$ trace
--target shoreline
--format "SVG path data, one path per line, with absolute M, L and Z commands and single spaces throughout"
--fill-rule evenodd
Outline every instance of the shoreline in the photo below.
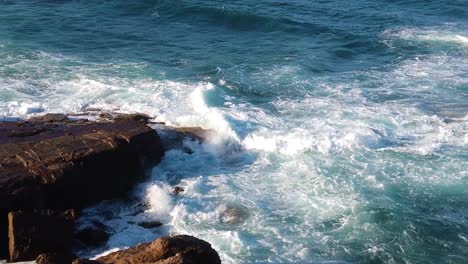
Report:
M 152 123 L 149 116 L 142 114 L 101 113 L 94 121 L 80 118 L 70 119 L 66 114 L 46 114 L 25 120 L 9 121 L 0 121 L 0 138 L 2 166 L 0 168 L 2 198 L 5 202 L 0 211 L 4 217 L 8 212 L 8 223 L 2 222 L 2 230 L 7 224 L 9 241 L 1 244 L 4 258 L 6 244 L 9 244 L 10 261 L 33 261 L 39 256 L 37 263 L 59 263 L 68 262 L 76 258 L 72 253 L 72 248 L 83 247 L 89 250 L 100 247 L 107 242 L 111 233 L 103 223 L 95 222 L 92 226 L 79 229 L 76 223 L 80 218 L 82 210 L 103 200 L 127 197 L 135 184 L 148 177 L 148 170 L 158 164 L 167 149 L 183 147 L 182 141 L 187 140 L 202 142 L 215 132 L 194 127 L 176 128 L 160 123 Z M 177 256 L 173 261 L 196 260 L 198 255 L 209 254 L 211 263 L 220 263 L 219 256 L 208 243 L 192 237 L 174 236 L 156 240 L 152 243 L 175 244 L 161 249 L 163 256 L 155 255 L 153 260 L 160 260 Z M 115 252 L 99 258 L 100 263 L 117 259 L 136 259 L 143 254 L 147 257 L 151 255 L 151 251 L 146 252 L 141 243 L 129 249 Z M 163 225 L 160 221 L 134 222 L 144 228 L 158 228 Z M 149 126 L 151 124 L 158 126 L 158 130 L 165 135 L 163 141 L 157 131 Z M 182 187 L 174 187 L 174 196 L 183 191 Z M 139 254 L 134 254 L 134 248 L 139 248 Z M 4 232 L 1 241 L 6 241 Z M 157 242 L 163 239 L 168 242 Z

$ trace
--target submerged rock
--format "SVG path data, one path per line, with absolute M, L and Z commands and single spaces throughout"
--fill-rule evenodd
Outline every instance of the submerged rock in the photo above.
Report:
M 130 264 L 153 263 L 167 264 L 171 263 L 176 264 L 176 263 L 211 264 L 216 264 L 221 263 L 219 255 L 211 246 L 208 242 L 186 235 L 178 235 L 180 236 L 168 237 L 162 237 L 150 243 L 144 243 L 128 249 L 112 253 L 106 256 L 97 259 L 98 262 L 104 264 Z

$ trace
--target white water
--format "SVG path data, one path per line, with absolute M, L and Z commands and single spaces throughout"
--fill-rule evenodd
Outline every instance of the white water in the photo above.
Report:
M 365 254 L 384 256 L 389 262 L 396 261 L 385 252 L 387 234 L 378 224 L 369 220 L 371 214 L 366 208 L 380 202 L 390 207 L 394 204 L 390 199 L 394 185 L 406 184 L 415 189 L 431 189 L 465 183 L 468 176 L 468 163 L 456 155 L 465 153 L 468 142 L 468 118 L 466 105 L 454 100 L 455 111 L 445 108 L 449 92 L 468 83 L 468 61 L 466 56 L 456 57 L 440 54 L 417 57 L 405 60 L 387 71 L 352 72 L 351 76 L 365 76 L 364 80 L 343 83 L 332 78 L 294 80 L 301 85 L 313 85 L 317 89 L 305 93 L 298 99 L 278 98 L 266 106 L 237 101 L 228 95 L 226 82 L 183 82 L 149 79 L 131 79 L 101 75 L 97 69 L 123 67 L 132 71 L 146 65 L 93 65 L 89 68 L 71 67 L 67 77 L 53 70 L 57 62 L 74 59 L 40 53 L 32 64 L 26 60 L 9 65 L 36 73 L 25 79 L 0 79 L 0 85 L 5 88 L 0 106 L 0 115 L 4 117 L 23 117 L 45 112 L 80 112 L 90 108 L 98 108 L 106 111 L 143 112 L 169 124 L 185 126 L 198 126 L 215 129 L 219 135 L 205 144 L 186 142 L 186 147 L 193 150 L 193 155 L 177 149 L 169 150 L 160 165 L 155 168 L 151 179 L 136 188 L 135 196 L 147 203 L 147 210 L 133 217 L 135 206 L 119 202 L 105 202 L 89 210 L 81 220 L 83 224 L 94 218 L 104 222 L 113 230 L 114 234 L 106 247 L 88 254 L 96 255 L 126 247 L 167 234 L 190 234 L 209 241 L 220 254 L 225 263 L 238 263 L 248 260 L 253 254 L 260 262 L 296 262 L 326 259 L 340 260 L 353 249 L 352 241 L 371 241 Z M 395 41 L 439 42 L 444 41 L 465 47 L 465 36 L 443 31 L 420 29 L 403 29 L 394 34 L 384 33 L 384 37 Z M 296 67 L 274 67 L 258 79 L 275 82 L 274 76 L 285 78 L 297 72 Z M 143 220 L 161 220 L 165 225 L 161 228 L 149 231 L 134 224 Z M 414 236 L 406 240 L 402 234 L 401 250 L 414 250 Z M 171 193 L 174 184 L 186 189 L 179 197 Z M 38 78 L 45 64 L 52 72 Z M 44 87 L 39 93 L 29 87 Z M 412 232 L 409 226 L 403 228 L 403 232 Z M 338 244 L 342 249 L 335 253 Z

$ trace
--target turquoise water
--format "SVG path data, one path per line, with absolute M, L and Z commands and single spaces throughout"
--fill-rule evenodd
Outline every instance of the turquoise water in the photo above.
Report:
M 88 210 L 82 222 L 97 218 L 113 228 L 113 236 L 106 246 L 97 250 L 79 252 L 90 256 L 151 240 L 160 235 L 186 233 L 208 240 L 227 263 L 468 263 L 468 1 L 364 1 L 305 1 L 301 0 L 215 1 L 192 0 L 174 1 L 18 1 L 0 0 L 0 119 L 10 119 L 50 112 L 76 113 L 97 108 L 104 111 L 143 112 L 172 125 L 198 126 L 215 129 L 218 135 L 203 144 L 185 142 L 194 154 L 175 149 L 169 151 L 150 179 L 136 188 L 134 200 L 105 202 Z M 132 223 L 143 219 L 159 219 L 166 225 L 157 231 L 144 229 Z M 131 216 L 139 200 L 147 204 L 146 212 Z M 177 197 L 170 194 L 174 185 L 184 186 L 186 191 Z

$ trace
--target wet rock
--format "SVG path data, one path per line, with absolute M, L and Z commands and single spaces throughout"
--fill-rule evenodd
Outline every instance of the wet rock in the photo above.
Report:
M 76 239 L 77 239 L 83 244 L 89 247 L 95 247 L 103 245 L 109 240 L 110 234 L 106 231 L 103 229 L 97 228 L 93 226 L 94 227 L 88 227 L 81 230 L 76 233 Z
M 177 187 L 174 187 L 173 192 L 173 194 L 177 195 L 181 193 L 182 192 L 184 192 L 184 188 L 179 186 L 175 186 Z
M 163 237 L 158 239 L 151 243 L 144 243 L 128 249 L 112 253 L 106 256 L 97 259 L 98 262 L 105 264 L 123 264 L 152 263 L 163 263 L 167 264 L 172 263 L 185 263 L 216 264 L 221 263 L 219 256 L 209 243 L 191 236 L 183 235 L 170 237 Z
M 145 114 L 139 113 L 135 113 L 137 114 L 118 114 L 113 117 L 114 122 L 115 121 L 130 120 L 143 123 L 147 125 L 152 118 L 149 116 Z
M 96 122 L 82 119 L 73 121 L 60 114 L 49 114 L 41 117 L 35 117 L 25 121 L 0 122 L 0 256 L 5 255 L 7 236 L 7 215 L 10 211 L 42 209 L 64 210 L 68 208 L 81 208 L 102 200 L 120 197 L 130 190 L 134 183 L 146 176 L 145 172 L 158 163 L 164 152 L 161 141 L 155 130 L 142 123 L 147 117 L 131 115 L 127 118 L 123 116 L 114 121 Z
M 165 149 L 172 149 L 176 148 L 181 149 L 190 154 L 194 152 L 192 150 L 184 146 L 183 142 L 186 140 L 191 141 L 205 142 L 210 138 L 214 137 L 217 133 L 213 130 L 200 128 L 201 127 L 173 127 L 162 125 L 154 125 L 162 137 L 164 138 L 163 143 Z
M 144 222 L 141 222 L 137 224 L 142 227 L 147 229 L 151 229 L 159 227 L 163 225 L 160 221 L 148 221 Z
M 207 140 L 207 139 L 215 134 L 214 130 L 204 129 L 200 127 L 179 127 L 175 128 L 175 132 L 176 131 L 179 138 L 187 138 L 191 140 L 197 140 L 201 142 L 203 142 Z
M 39 255 L 36 259 L 36 264 L 61 264 L 70 263 L 73 259 L 74 257 L 71 255 L 67 255 L 52 253 L 46 253 Z
M 8 232 L 9 238 L 9 247 L 10 261 L 30 261 L 35 259 L 41 254 L 45 252 L 51 252 L 63 256 L 70 256 L 72 244 L 74 227 L 74 222 L 76 214 L 72 211 L 59 212 L 50 210 L 37 210 L 30 212 L 10 212 L 8 215 L 9 228 Z
M 57 117 L 44 118 L 50 121 L 0 122 L 0 191 L 1 209 L 11 210 L 41 208 L 81 208 L 91 203 L 120 196 L 131 188 L 134 182 L 144 176 L 145 170 L 155 165 L 164 153 L 159 136 L 153 129 L 131 118 L 113 122 L 70 121 L 64 122 L 55 120 L 64 120 Z M 42 120 L 38 117 L 33 120 Z
M 50 113 L 40 116 L 32 117 L 28 120 L 31 122 L 63 122 L 70 121 L 67 115 L 58 113 Z

